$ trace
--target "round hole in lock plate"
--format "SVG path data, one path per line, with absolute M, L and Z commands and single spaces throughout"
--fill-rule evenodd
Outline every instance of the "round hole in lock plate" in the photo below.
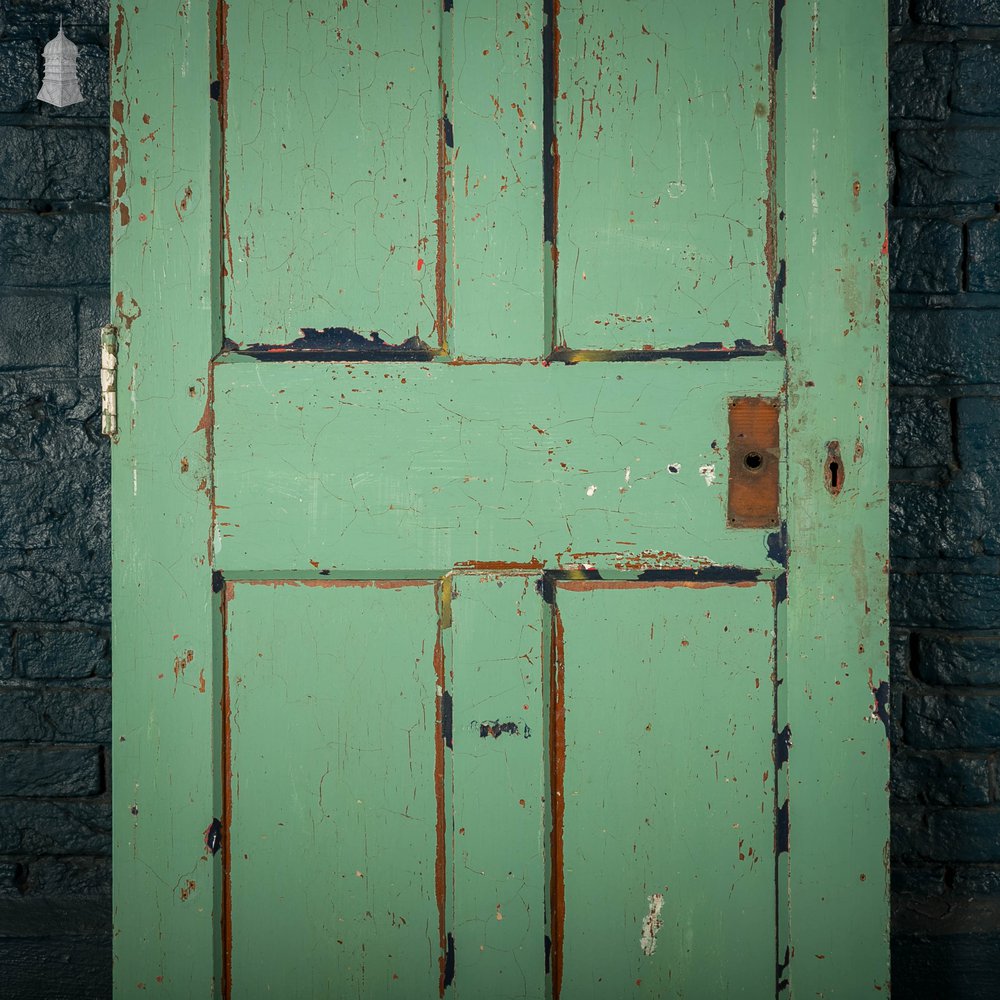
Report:
M 748 452 L 743 459 L 744 468 L 752 472 L 759 471 L 763 465 L 764 461 L 763 456 L 757 452 Z

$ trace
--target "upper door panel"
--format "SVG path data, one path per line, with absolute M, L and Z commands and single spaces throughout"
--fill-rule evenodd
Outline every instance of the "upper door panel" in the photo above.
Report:
M 555 33 L 555 132 L 556 342 L 570 349 L 659 350 L 704 343 L 732 347 L 741 339 L 758 345 L 767 342 L 772 299 L 773 196 L 771 179 L 774 118 L 771 73 L 771 14 L 768 0 L 652 0 L 612 3 L 601 0 L 566 0 L 560 3 Z
M 428 343 L 437 343 L 440 216 L 439 160 L 442 156 L 441 0 L 381 0 L 377 3 L 261 3 L 229 5 L 222 31 L 230 71 L 223 99 L 225 328 L 228 339 L 239 345 L 292 343 L 305 328 L 334 328 L 399 344 L 414 336 Z

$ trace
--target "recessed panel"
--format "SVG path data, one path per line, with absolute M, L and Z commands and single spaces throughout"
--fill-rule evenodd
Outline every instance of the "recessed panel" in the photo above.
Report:
M 734 532 L 727 526 L 728 401 L 732 396 L 776 394 L 784 377 L 784 360 L 773 356 L 699 365 L 682 361 L 563 365 L 337 364 L 333 365 L 232 363 L 217 366 L 215 377 L 216 559 L 229 569 L 256 570 L 265 567 L 389 572 L 400 568 L 448 568 L 465 563 L 624 569 L 696 567 L 714 563 L 755 567 L 767 564 L 769 528 Z
M 771 584 L 751 582 L 709 585 L 579 582 L 557 584 L 553 648 L 551 767 L 554 823 L 551 894 L 555 995 L 567 998 L 601 996 L 774 998 L 776 985 L 776 783 L 772 753 L 776 705 L 774 592 Z
M 557 7 L 553 193 L 556 200 L 556 344 L 570 349 L 659 350 L 704 343 L 732 347 L 739 341 L 766 343 L 771 302 L 768 231 L 774 224 L 768 157 L 773 155 L 773 108 L 770 83 L 771 15 L 768 0 L 650 0 L 610 3 L 593 0 L 564 0 Z
M 223 256 L 226 336 L 236 346 L 292 344 L 295 350 L 381 350 L 379 345 L 438 346 L 438 240 L 444 209 L 439 188 L 443 142 L 441 69 L 441 0 L 381 0 L 377 3 L 272 3 L 228 4 L 223 24 L 228 76 L 224 98 Z
M 329 584 L 291 582 L 230 584 L 227 611 L 225 747 L 228 751 L 226 853 L 229 866 L 223 930 L 229 992 L 232 997 L 437 997 L 443 965 L 443 902 L 439 902 L 440 836 L 437 797 L 441 791 L 440 742 L 436 721 L 437 621 L 434 586 L 425 582 Z

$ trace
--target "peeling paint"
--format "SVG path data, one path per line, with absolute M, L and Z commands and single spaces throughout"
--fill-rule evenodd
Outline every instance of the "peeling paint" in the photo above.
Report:
M 647 956 L 652 956 L 656 948 L 656 935 L 664 924 L 660 916 L 664 903 L 664 895 L 660 893 L 654 893 L 648 897 L 649 907 L 648 914 L 643 918 L 640 945 L 642 953 Z

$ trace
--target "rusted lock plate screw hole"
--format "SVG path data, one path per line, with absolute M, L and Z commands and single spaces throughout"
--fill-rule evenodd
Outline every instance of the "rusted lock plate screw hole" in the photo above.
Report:
M 757 452 L 748 452 L 743 459 L 743 463 L 746 469 L 753 472 L 758 471 L 763 465 L 763 456 Z

